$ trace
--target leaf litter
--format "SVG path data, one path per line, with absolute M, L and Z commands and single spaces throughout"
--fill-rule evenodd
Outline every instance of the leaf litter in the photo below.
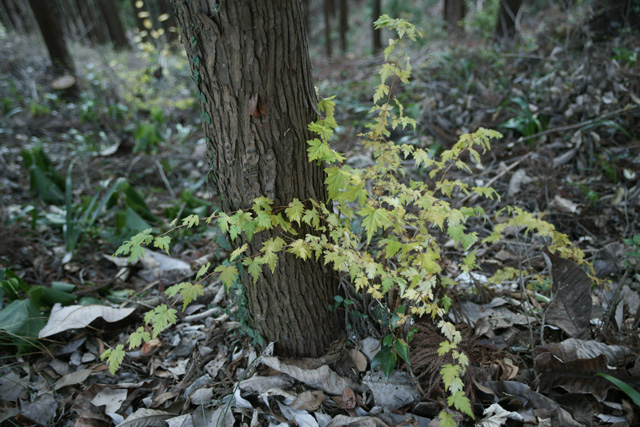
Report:
M 499 105 L 511 99 L 528 98 L 527 102 L 518 104 L 549 118 L 549 128 L 530 136 L 515 134 L 495 148 L 493 161 L 475 173 L 473 179 L 494 183 L 497 190 L 533 211 L 547 211 L 558 227 L 569 232 L 596 260 L 596 274 L 613 280 L 611 286 L 596 285 L 576 263 L 544 252 L 541 242 L 518 242 L 519 230 L 478 257 L 485 260 L 484 273 L 463 276 L 451 261 L 450 271 L 470 292 L 457 294 L 451 315 L 464 335 L 464 348 L 472 362 L 464 380 L 481 427 L 528 423 L 534 425 L 632 425 L 638 422 L 638 410 L 614 384 L 594 374 L 603 372 L 640 389 L 640 360 L 638 356 L 638 268 L 623 278 L 622 257 L 629 249 L 615 240 L 625 232 L 639 233 L 640 188 L 636 171 L 640 162 L 637 142 L 626 140 L 625 133 L 638 134 L 638 69 L 607 59 L 607 51 L 596 51 L 596 60 L 583 62 L 574 69 L 566 69 L 566 48 L 540 45 L 537 59 L 514 54 L 503 72 L 519 77 L 507 96 L 497 90 L 480 58 L 475 84 L 465 92 L 453 73 L 445 77 L 427 55 L 414 83 L 424 132 L 416 140 L 448 144 L 458 139 L 453 130 L 496 126 L 514 117 Z M 204 294 L 176 324 L 140 350 L 128 352 L 122 370 L 112 377 L 99 360 L 99 354 L 138 325 L 144 307 L 157 305 L 162 299 L 155 290 L 197 270 L 189 261 L 217 258 L 200 248 L 193 253 L 186 249 L 176 258 L 150 252 L 138 266 L 127 266 L 98 256 L 87 269 L 93 276 L 137 290 L 111 307 L 102 305 L 54 307 L 40 335 L 48 349 L 36 355 L 24 355 L 2 366 L 2 421 L 17 420 L 22 424 L 51 425 L 61 414 L 76 425 L 144 425 L 195 426 L 270 425 L 333 426 L 438 425 L 437 414 L 443 409 L 439 368 L 447 360 L 436 355 L 441 339 L 428 322 L 419 320 L 411 347 L 412 366 L 393 371 L 389 380 L 369 366 L 380 346 L 380 335 L 363 332 L 337 357 L 313 361 L 283 360 L 258 350 L 235 334 L 242 325 L 232 316 L 234 308 L 219 284 L 210 283 Z M 30 276 L 59 280 L 82 271 L 82 266 L 69 263 L 53 268 L 57 260 L 11 228 L 2 228 L 2 255 L 29 267 Z M 547 284 L 522 292 L 516 280 L 508 280 L 493 288 L 485 281 L 497 265 L 519 267 L 527 263 L 543 267 L 548 257 Z M 345 73 L 356 82 L 367 64 L 337 58 L 328 71 L 319 66 L 322 77 L 342 85 Z M 370 155 L 358 151 L 351 161 L 370 162 Z M 6 175 L 0 175 L 7 188 L 18 189 Z M 593 189 L 601 196 L 593 204 Z M 7 248 L 23 248 L 17 254 Z

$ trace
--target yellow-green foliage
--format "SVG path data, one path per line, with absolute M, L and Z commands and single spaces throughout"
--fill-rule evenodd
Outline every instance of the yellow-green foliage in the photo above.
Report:
M 462 156 L 469 155 L 479 164 L 481 154 L 489 150 L 491 141 L 501 137 L 497 131 L 480 128 L 474 133 L 462 135 L 456 144 L 436 157 L 428 150 L 387 140 L 392 129 L 416 126 L 415 120 L 404 115 L 402 103 L 390 96 L 389 81 L 407 83 L 411 73 L 410 60 L 399 47 L 406 38 L 413 40 L 421 34 L 409 23 L 383 16 L 374 24 L 379 28 L 386 27 L 398 34 L 385 50 L 385 62 L 380 69 L 380 82 L 373 96 L 375 117 L 361 136 L 363 146 L 372 150 L 375 162 L 371 167 L 357 168 L 345 165 L 345 156 L 331 148 L 330 140 L 337 125 L 334 115 L 335 103 L 331 97 L 320 101 L 319 110 L 325 115 L 308 126 L 317 136 L 308 142 L 308 159 L 325 165 L 326 183 L 332 207 L 315 200 L 294 200 L 286 206 L 274 206 L 272 201 L 263 197 L 255 199 L 252 209 L 229 213 L 214 213 L 205 222 L 215 221 L 221 231 L 234 241 L 243 233 L 249 242 L 256 233 L 277 227 L 284 231 L 280 236 L 265 241 L 257 253 L 247 253 L 249 246 L 244 244 L 233 251 L 228 262 L 215 268 L 214 273 L 208 273 L 208 265 L 199 271 L 195 282 L 216 273 L 228 288 L 239 278 L 238 264 L 242 263 L 255 282 L 264 267 L 274 270 L 282 251 L 292 253 L 301 258 L 320 260 L 348 276 L 356 290 L 367 293 L 384 304 L 385 295 L 392 289 L 397 290 L 410 309 L 400 315 L 399 325 L 405 323 L 410 316 L 428 315 L 436 322 L 444 338 L 438 350 L 439 355 L 450 354 L 453 362 L 442 366 L 440 371 L 448 396 L 447 404 L 472 417 L 473 413 L 461 379 L 469 362 L 467 356 L 460 350 L 461 334 L 445 316 L 450 304 L 449 298 L 435 299 L 435 286 L 452 286 L 456 282 L 444 275 L 440 263 L 443 250 L 437 235 L 446 234 L 462 249 L 460 270 L 470 271 L 476 268 L 476 249 L 479 245 L 498 241 L 508 226 L 525 227 L 526 231 L 548 239 L 551 251 L 581 260 L 584 254 L 571 248 L 568 238 L 555 230 L 552 225 L 519 208 L 508 208 L 510 219 L 496 226 L 493 233 L 480 242 L 477 233 L 466 229 L 469 218 L 484 218 L 485 213 L 479 206 L 454 208 L 451 197 L 456 192 L 490 198 L 499 197 L 491 187 L 475 187 L 459 180 L 446 178 L 451 168 L 472 172 Z M 153 334 L 141 327 L 129 340 L 130 347 L 153 338 L 175 319 L 175 310 L 162 304 L 144 317 Z M 142 244 L 152 244 L 167 250 L 169 243 L 169 236 L 153 237 L 145 231 L 124 244 L 115 254 L 130 254 L 132 259 L 142 255 Z M 181 294 L 185 306 L 203 292 L 199 283 L 181 283 L 166 290 L 170 297 Z M 403 162 L 409 160 L 429 175 L 429 183 L 409 179 Z M 408 346 L 399 336 L 388 344 L 400 357 L 408 359 Z M 121 363 L 124 349 L 120 346 L 106 354 L 111 369 Z M 295 229 L 303 223 L 316 230 L 316 234 L 299 235 Z M 456 425 L 450 414 L 443 412 L 440 417 L 442 426 Z M 193 216 L 183 219 L 183 227 L 198 226 L 199 217 Z M 363 225 L 364 237 L 354 233 L 351 224 L 357 221 Z M 508 271 L 497 277 L 512 277 L 517 271 Z

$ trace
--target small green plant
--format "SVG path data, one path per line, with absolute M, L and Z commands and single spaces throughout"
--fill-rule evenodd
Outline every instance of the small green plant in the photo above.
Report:
M 68 305 L 76 300 L 76 296 L 70 293 L 75 289 L 75 285 L 62 282 L 52 282 L 50 288 L 38 285 L 30 286 L 9 268 L 2 268 L 0 272 L 0 341 L 10 343 L 16 347 L 19 353 L 23 353 L 37 346 L 38 333 L 46 324 L 44 313 L 49 311 L 56 302 L 64 305 Z
M 102 186 L 96 194 L 90 200 L 87 206 L 78 205 L 74 206 L 72 202 L 73 185 L 72 180 L 72 164 L 68 169 L 66 180 L 65 215 L 65 223 L 63 227 L 63 231 L 65 246 L 67 253 L 67 257 L 71 257 L 76 248 L 79 238 L 88 229 L 93 226 L 99 215 L 110 201 L 113 195 L 126 181 L 122 178 L 115 181 L 100 200 L 101 191 L 108 186 L 109 182 L 104 182 Z
M 61 174 L 55 168 L 51 160 L 41 147 L 35 147 L 30 150 L 26 149 L 22 150 L 22 156 L 25 167 L 29 171 L 30 181 L 30 186 L 32 194 L 41 198 L 44 202 L 58 205 L 64 203 L 65 199 L 64 193 L 65 189 L 65 181 Z
M 473 1 L 465 0 L 470 11 L 465 17 L 465 26 L 470 29 L 470 31 L 477 34 L 486 39 L 491 39 L 495 33 L 495 25 L 499 10 L 500 0 L 490 0 L 480 3 Z
M 625 254 L 625 259 L 624 264 L 625 268 L 632 268 L 635 264 L 636 268 L 640 263 L 640 235 L 635 235 L 631 238 L 627 239 L 623 239 L 624 243 L 625 243 L 631 247 L 631 250 Z
M 613 47 L 612 50 L 613 54 L 613 59 L 621 61 L 630 67 L 632 67 L 638 62 L 639 54 L 639 50 L 633 50 L 623 47 Z
M 516 115 L 503 123 L 499 127 L 516 131 L 525 137 L 531 136 L 543 131 L 546 125 L 545 120 L 532 112 L 528 102 L 520 97 L 515 97 L 503 104 L 507 110 Z M 517 106 L 515 107 L 508 106 L 513 103 Z
M 174 230 L 214 223 L 235 247 L 226 261 L 210 271 L 211 265 L 202 266 L 193 282 L 182 282 L 164 291 L 170 299 L 182 295 L 183 309 L 202 292 L 202 281 L 216 273 L 228 289 L 236 286 L 241 275 L 247 275 L 255 281 L 264 269 L 274 270 L 282 253 L 291 253 L 302 259 L 320 259 L 348 278 L 355 292 L 378 302 L 383 333 L 381 352 L 375 363 L 388 377 L 400 358 L 409 364 L 410 319 L 414 316 L 427 316 L 436 324 L 442 336 L 438 355 L 450 355 L 450 362 L 441 366 L 440 374 L 447 394 L 446 405 L 474 418 L 462 378 L 470 361 L 460 347 L 462 335 L 446 317 L 452 301 L 446 295 L 446 288 L 456 286 L 455 281 L 446 275 L 441 264 L 443 253 L 442 237 L 453 240 L 458 252 L 457 264 L 460 271 L 469 272 L 477 268 L 476 250 L 479 246 L 498 242 L 509 228 L 537 235 L 547 243 L 550 251 L 582 261 L 585 254 L 571 246 L 568 237 L 556 231 L 554 226 L 517 207 L 509 207 L 494 215 L 507 214 L 484 239 L 468 228 L 472 220 L 483 221 L 485 213 L 480 206 L 452 207 L 455 194 L 474 194 L 491 199 L 499 197 L 493 188 L 473 185 L 458 179 L 451 179 L 449 173 L 453 168 L 471 173 L 465 157 L 481 164 L 481 154 L 490 148 L 491 141 L 501 137 L 498 132 L 482 128 L 473 133 L 462 135 L 457 143 L 437 156 L 423 148 L 390 140 L 391 130 L 417 126 L 416 120 L 406 115 L 403 104 L 391 95 L 389 81 L 408 83 L 412 70 L 409 58 L 400 48 L 406 39 L 414 40 L 421 35 L 410 23 L 383 15 L 375 24 L 376 28 L 390 28 L 397 36 L 385 50 L 385 61 L 379 69 L 379 82 L 373 95 L 372 119 L 361 136 L 361 145 L 373 153 L 373 165 L 359 168 L 347 165 L 345 156 L 332 148 L 330 142 L 336 127 L 334 98 L 324 98 L 317 106 L 322 116 L 308 126 L 316 137 L 308 141 L 308 160 L 325 166 L 325 182 L 331 205 L 314 200 L 293 199 L 287 206 L 277 206 L 267 197 L 257 197 L 249 209 L 232 212 L 215 212 L 205 219 L 193 214 L 175 221 L 168 232 L 154 237 L 151 229 L 145 229 L 124 243 L 114 255 L 128 255 L 131 262 L 144 255 L 144 246 L 151 246 L 168 251 L 171 239 L 168 233 Z M 145 315 L 145 323 L 127 340 L 130 350 L 155 337 L 177 319 L 176 301 L 170 305 L 162 304 Z M 102 353 L 113 374 L 125 357 L 124 343 Z M 282 231 L 277 236 L 266 240 L 252 253 L 249 244 L 257 233 L 276 228 Z M 440 425 L 447 427 L 455 426 L 453 415 L 444 410 L 440 415 Z M 410 161 L 428 181 L 413 180 L 405 162 Z M 314 234 L 301 235 L 298 231 L 302 223 L 314 230 Z M 514 277 L 519 271 L 499 271 L 495 277 Z M 335 300 L 334 308 L 347 305 L 344 298 Z M 402 304 L 389 306 L 389 294 Z M 235 244 L 241 235 L 249 243 Z
M 605 378 L 616 386 L 622 391 L 633 401 L 636 406 L 640 407 L 640 394 L 633 388 L 629 385 L 623 381 L 617 378 L 607 374 L 602 373 L 598 373 L 595 375 Z

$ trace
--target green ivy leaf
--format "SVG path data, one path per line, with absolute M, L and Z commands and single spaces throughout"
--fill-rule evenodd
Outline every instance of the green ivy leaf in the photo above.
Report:
M 198 215 L 193 214 L 188 216 L 183 219 L 182 224 L 187 226 L 187 228 L 191 228 L 199 225 L 199 219 L 200 219 Z
M 199 271 L 197 273 L 195 280 L 198 281 L 206 274 L 209 269 L 211 265 L 211 264 L 209 261 L 208 263 L 200 267 Z
M 371 239 L 378 229 L 382 227 L 387 228 L 389 221 L 389 217 L 388 212 L 384 209 L 375 209 L 372 205 L 367 205 L 357 213 L 362 216 L 362 223 L 367 233 L 367 243 L 369 243 Z
M 410 361 L 409 348 L 408 344 L 405 341 L 401 339 L 396 339 L 394 343 L 394 347 L 398 356 L 404 360 L 408 365 L 410 365 Z
M 234 282 L 238 277 L 238 272 L 237 268 L 233 265 L 220 265 L 213 271 L 220 273 L 220 278 L 227 289 L 228 290 L 232 286 Z
M 262 271 L 263 261 L 257 258 L 247 258 L 243 261 L 243 265 L 247 267 L 247 270 L 253 279 L 254 283 L 258 281 L 257 280 Z
M 130 335 L 127 341 L 129 344 L 129 350 L 138 347 L 144 342 L 148 342 L 151 340 L 151 336 L 149 332 L 144 329 L 141 325 L 135 332 Z
M 475 419 L 473 412 L 471 408 L 471 404 L 469 398 L 465 395 L 464 391 L 457 391 L 447 398 L 448 405 L 454 407 L 463 413 L 469 416 L 473 419 Z
M 441 373 L 443 381 L 446 389 L 449 389 L 455 380 L 460 378 L 461 371 L 461 367 L 458 365 L 449 364 L 445 364 L 441 366 L 440 375 Z
M 289 248 L 286 252 L 292 253 L 303 260 L 311 257 L 311 250 L 309 245 L 302 239 L 298 239 L 291 243 Z
M 101 360 L 107 359 L 106 362 L 109 368 L 109 371 L 113 376 L 121 364 L 125 355 L 124 346 L 119 343 L 115 349 L 108 349 L 104 351 L 101 355 Z
M 248 244 L 245 243 L 240 247 L 234 250 L 231 254 L 229 260 L 232 261 L 239 256 L 245 252 L 248 248 Z
M 443 427 L 457 427 L 457 424 L 453 417 L 453 414 L 451 414 L 443 411 L 439 413 L 440 422 L 440 426 Z
M 165 303 L 146 313 L 144 317 L 145 323 L 148 325 L 152 325 L 152 338 L 156 338 L 160 332 L 166 328 L 169 324 L 173 324 L 177 322 L 176 310 L 168 307 Z
M 304 206 L 302 202 L 298 199 L 294 198 L 289 204 L 287 208 L 285 209 L 285 213 L 290 222 L 295 221 L 300 226 L 300 221 L 304 212 Z
M 335 167 L 326 168 L 325 171 L 327 175 L 325 182 L 327 186 L 328 194 L 330 199 L 333 200 L 338 198 L 340 194 L 340 191 L 344 189 L 349 181 L 351 176 L 348 172 L 341 168 L 334 166 Z
M 194 284 L 185 281 L 185 285 L 181 291 L 181 295 L 183 298 L 183 313 L 186 308 L 191 302 L 196 300 L 198 296 L 204 296 L 202 285 L 198 283 Z
M 222 233 L 227 234 L 229 231 L 229 217 L 226 213 L 222 212 L 221 212 L 218 217 L 217 224 Z
M 166 236 L 159 236 L 155 237 L 154 242 L 154 247 L 158 248 L 162 250 L 166 251 L 167 255 L 169 255 L 169 248 L 171 240 L 171 237 L 164 235 Z

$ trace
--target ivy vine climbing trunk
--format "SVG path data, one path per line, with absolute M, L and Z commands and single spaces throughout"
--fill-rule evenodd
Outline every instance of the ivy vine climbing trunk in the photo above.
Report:
M 323 168 L 307 160 L 306 141 L 312 137 L 306 126 L 316 118 L 316 97 L 312 77 L 300 0 L 241 0 L 215 3 L 206 1 L 174 0 L 175 11 L 199 95 L 204 130 L 208 145 L 212 176 L 221 198 L 221 208 L 227 212 L 251 208 L 254 198 L 265 196 L 273 200 L 275 206 L 286 206 L 293 198 L 326 200 Z M 267 341 L 275 341 L 278 354 L 301 356 L 320 356 L 343 332 L 339 314 L 327 310 L 337 290 L 337 277 L 320 262 L 302 261 L 289 254 L 282 254 L 273 275 L 266 266 L 256 285 L 247 277 L 243 278 L 251 320 L 258 331 Z M 252 239 L 253 253 L 262 247 L 261 242 L 275 236 L 276 232 L 260 232 Z

